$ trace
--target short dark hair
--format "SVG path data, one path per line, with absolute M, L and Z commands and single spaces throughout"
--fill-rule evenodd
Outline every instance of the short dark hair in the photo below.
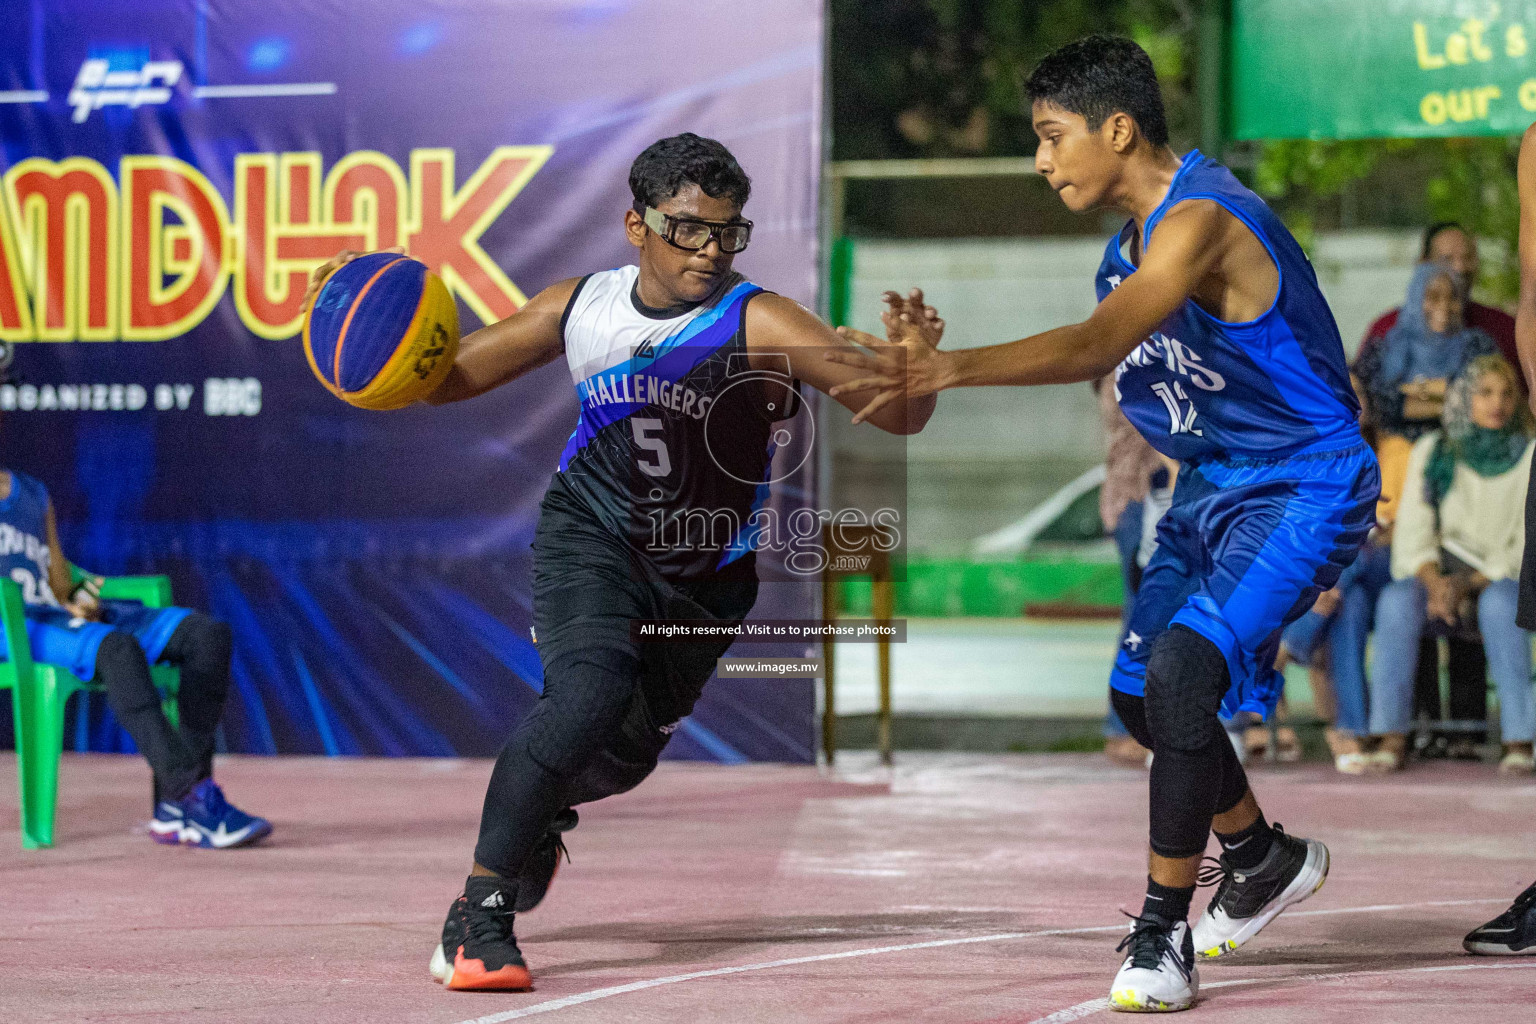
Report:
M 630 170 L 629 183 L 637 211 L 647 206 L 655 207 L 676 195 L 689 183 L 695 184 L 709 197 L 730 199 L 740 207 L 745 205 L 751 193 L 750 179 L 727 148 L 719 142 L 689 132 L 656 141 L 636 158 Z
M 1132 117 L 1147 140 L 1158 147 L 1168 145 L 1168 130 L 1164 104 L 1151 59 L 1143 48 L 1130 39 L 1105 35 L 1093 35 L 1058 48 L 1041 60 L 1026 82 L 1026 92 L 1032 102 L 1044 101 L 1084 117 L 1090 130 L 1097 130 L 1113 113 L 1122 112 Z
M 1421 260 L 1428 260 L 1434 240 L 1442 233 L 1448 230 L 1457 230 L 1471 238 L 1471 234 L 1464 225 L 1459 222 L 1446 220 L 1433 223 L 1426 230 L 1423 236 L 1421 250 Z

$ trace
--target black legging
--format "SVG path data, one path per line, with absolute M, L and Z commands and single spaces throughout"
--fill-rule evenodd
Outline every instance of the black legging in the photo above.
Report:
M 229 688 L 232 633 L 227 624 L 195 611 L 175 629 L 159 660 L 180 667 L 180 685 L 177 697 L 180 729 L 173 729 L 163 713 L 160 695 L 153 685 L 145 652 L 130 632 L 114 632 L 104 639 L 97 654 L 95 680 L 105 686 L 108 703 L 149 764 L 154 775 L 154 800 L 183 798 L 198 782 L 211 775 L 216 729 L 222 714 Z
M 1217 716 L 1229 680 L 1224 663 L 1213 644 L 1181 626 L 1176 626 L 1158 638 L 1148 669 L 1148 690 L 1168 705 L 1170 691 L 1178 706 L 1162 708 L 1155 728 L 1149 723 L 1147 699 L 1111 689 L 1111 702 L 1131 736 L 1154 753 L 1149 781 L 1150 846 L 1155 853 L 1172 859 L 1199 855 L 1205 850 L 1213 818 L 1234 808 L 1249 789 L 1245 772 Z
M 544 671 L 543 692 L 499 754 L 485 795 L 475 862 L 504 877 L 514 877 L 561 809 L 632 790 L 654 769 L 676 723 L 691 712 L 730 639 L 644 644 L 632 630 L 633 623 L 658 619 L 740 621 L 752 607 L 758 589 L 754 568 L 746 561 L 710 577 L 687 582 L 665 580 L 603 526 L 546 498 L 534 544 L 533 609 L 538 648 Z

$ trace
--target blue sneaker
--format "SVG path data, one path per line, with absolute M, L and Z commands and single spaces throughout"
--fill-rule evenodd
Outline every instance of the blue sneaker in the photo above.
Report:
M 209 778 L 203 780 L 180 801 L 160 801 L 150 825 L 151 836 L 157 842 L 165 844 L 186 844 L 205 848 L 224 849 L 255 843 L 271 834 L 272 826 L 267 820 L 247 814 L 227 802 L 221 788 Z

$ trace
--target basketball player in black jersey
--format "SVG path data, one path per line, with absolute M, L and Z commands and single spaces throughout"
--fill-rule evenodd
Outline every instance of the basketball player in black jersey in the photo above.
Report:
M 545 677 L 541 697 L 497 758 L 485 801 L 472 872 L 447 918 L 431 972 L 450 989 L 523 990 L 532 980 L 514 937 L 513 919 L 542 900 L 564 849 L 562 834 L 576 825 L 575 805 L 632 789 L 653 770 L 675 724 L 689 713 L 729 640 L 640 645 L 630 623 L 661 618 L 741 622 L 755 602 L 757 584 L 750 518 L 772 457 L 773 424 L 791 414 L 796 379 L 825 392 L 861 372 L 825 358 L 827 350 L 852 348 L 799 304 L 749 284 L 731 269 L 752 235 L 743 213 L 751 183 L 733 156 L 716 141 L 686 134 L 657 141 L 636 159 L 629 176 L 634 206 L 623 215 L 626 238 L 638 251 L 638 264 L 552 284 L 511 317 L 466 336 L 449 377 L 427 401 L 437 404 L 474 398 L 565 355 L 581 404 L 581 418 L 547 491 L 534 543 L 534 628 Z M 935 408 L 932 397 L 888 404 L 866 419 L 885 431 L 902 434 L 920 431 Z M 888 293 L 886 318 L 926 318 L 942 328 L 917 291 L 905 298 Z M 743 362 L 768 381 L 745 389 L 731 377 Z M 356 254 L 345 253 L 315 273 L 311 295 L 330 272 Z M 855 411 L 864 403 L 850 395 L 838 400 Z

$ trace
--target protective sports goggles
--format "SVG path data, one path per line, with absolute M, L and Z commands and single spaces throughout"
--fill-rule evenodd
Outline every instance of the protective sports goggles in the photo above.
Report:
M 718 241 L 721 251 L 728 254 L 743 252 L 749 244 L 753 225 L 751 221 L 743 220 L 722 223 L 670 216 L 648 205 L 642 213 L 644 223 L 662 239 L 675 247 L 690 251 L 706 248 L 712 238 Z

